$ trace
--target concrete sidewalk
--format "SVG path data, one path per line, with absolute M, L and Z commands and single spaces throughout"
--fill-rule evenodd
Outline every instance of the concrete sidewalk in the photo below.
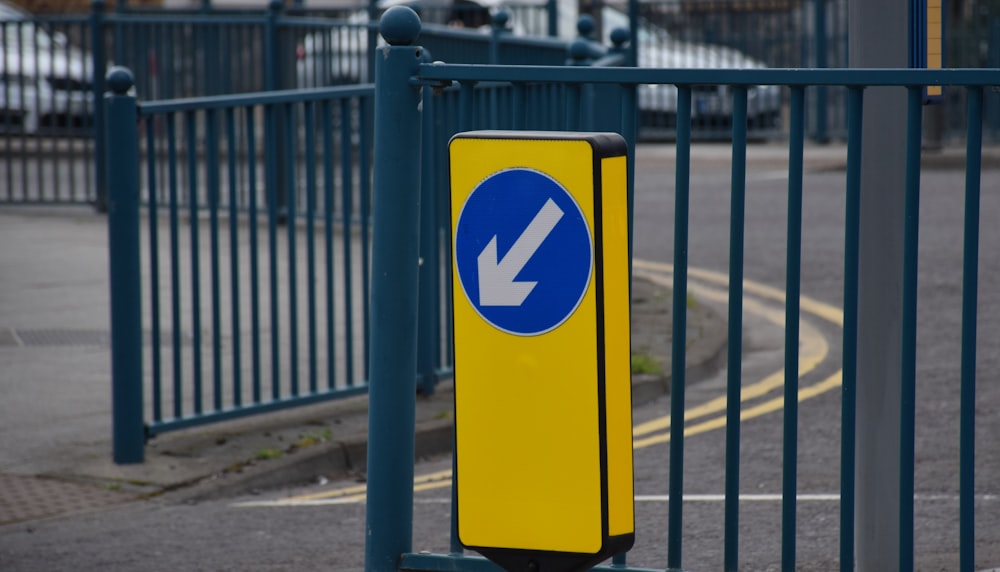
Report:
M 366 456 L 367 404 L 364 396 L 166 434 L 149 441 L 144 465 L 116 466 L 111 461 L 111 431 L 106 219 L 84 207 L 3 207 L 0 211 L 0 329 L 0 436 L 0 525 L 171 491 L 190 498 L 226 495 L 353 474 L 363 476 Z M 427 456 L 450 452 L 452 427 L 452 384 L 445 381 L 434 395 L 417 399 L 417 456 Z M 718 365 L 725 347 L 725 324 L 719 315 L 705 306 L 688 316 L 692 333 L 688 361 L 692 378 Z M 806 172 L 842 169 L 847 150 L 840 145 L 806 147 Z M 647 283 L 637 282 L 634 295 L 636 317 L 669 311 L 669 298 Z M 748 148 L 748 164 L 777 170 L 787 163 L 787 145 L 753 145 Z M 696 168 L 728 166 L 731 147 L 727 144 L 695 146 L 691 161 Z M 647 375 L 634 378 L 634 402 L 639 403 L 666 392 L 666 376 Z M 948 150 L 925 155 L 925 168 L 964 168 L 964 150 Z M 673 161 L 674 144 L 641 146 L 636 162 Z M 1000 168 L 1000 149 L 984 149 L 984 168 Z M 662 356 L 663 370 L 669 372 L 669 356 Z

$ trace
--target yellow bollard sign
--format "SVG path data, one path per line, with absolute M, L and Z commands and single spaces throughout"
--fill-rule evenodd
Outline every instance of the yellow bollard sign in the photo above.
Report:
M 631 412 L 628 226 L 626 143 L 617 133 L 594 133 L 478 131 L 458 134 L 450 142 L 450 159 L 456 437 L 457 520 L 459 541 L 510 571 L 554 572 L 585 569 L 633 545 L 634 517 Z
M 910 8 L 908 12 L 909 38 L 909 62 L 911 68 L 942 69 L 944 62 L 944 19 L 943 0 L 909 0 Z M 943 88 L 938 84 L 924 87 L 924 103 L 940 103 L 943 99 Z

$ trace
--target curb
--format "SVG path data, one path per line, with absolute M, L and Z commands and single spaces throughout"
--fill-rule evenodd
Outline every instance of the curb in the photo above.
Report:
M 280 458 L 259 462 L 250 462 L 233 471 L 224 471 L 212 474 L 194 483 L 169 491 L 173 498 L 183 501 L 193 502 L 260 493 L 266 490 L 315 484 L 323 478 L 332 479 L 354 476 L 360 482 L 364 482 L 367 462 L 367 431 L 297 450 Z M 703 326 L 701 335 L 688 349 L 685 373 L 686 383 L 695 383 L 708 377 L 720 369 L 726 362 L 727 329 L 724 317 L 707 305 L 701 304 L 698 317 Z M 449 454 L 453 448 L 454 423 L 452 419 L 428 418 L 425 411 L 425 421 L 418 420 L 415 432 L 415 455 L 417 459 Z M 663 375 L 639 374 L 633 376 L 632 395 L 633 408 L 669 394 L 671 376 L 668 369 Z M 453 390 L 451 380 L 440 384 L 434 396 L 430 398 L 417 396 L 417 409 L 426 408 L 433 402 L 450 401 Z

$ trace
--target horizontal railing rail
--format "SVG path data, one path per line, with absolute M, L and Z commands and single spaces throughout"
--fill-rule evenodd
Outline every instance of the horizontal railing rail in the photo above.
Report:
M 448 81 L 484 81 L 610 84 L 730 85 L 739 86 L 751 86 L 755 85 L 868 87 L 873 86 L 921 87 L 929 86 L 977 87 L 993 87 L 997 82 L 996 75 L 982 69 L 809 69 L 703 69 L 591 68 L 540 66 L 479 66 L 443 64 L 421 64 L 419 74 L 422 79 Z

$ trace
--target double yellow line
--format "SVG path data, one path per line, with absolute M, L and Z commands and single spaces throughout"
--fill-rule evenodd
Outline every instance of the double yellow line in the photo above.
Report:
M 784 311 L 767 305 L 763 300 L 784 305 L 785 292 L 750 280 L 744 280 L 744 311 L 758 315 L 779 327 L 784 327 L 785 319 Z M 297 496 L 282 500 L 244 503 L 239 506 L 302 506 L 355 503 L 365 501 L 366 486 L 362 484 L 314 494 Z M 722 395 L 684 411 L 684 436 L 692 436 L 725 427 L 726 396 Z M 800 378 L 813 371 L 829 356 L 829 346 L 824 336 L 808 320 L 800 319 L 800 349 L 798 374 Z M 689 290 L 699 299 L 725 303 L 728 298 L 728 277 L 724 274 L 697 268 L 688 268 Z M 633 426 L 633 448 L 638 449 L 668 442 L 671 419 L 668 415 Z M 632 275 L 666 287 L 672 286 L 673 265 L 640 260 L 634 260 Z M 784 383 L 783 368 L 741 389 L 741 402 L 752 402 L 782 388 Z M 802 313 L 824 320 L 838 327 L 843 327 L 843 313 L 840 309 L 801 295 L 800 306 Z M 451 487 L 453 472 L 449 469 L 416 476 L 413 483 L 415 492 Z M 798 398 L 800 402 L 817 396 L 840 386 L 843 372 L 839 371 L 817 383 L 799 388 Z M 784 405 L 784 397 L 778 396 L 741 410 L 741 420 L 748 420 L 782 409 Z M 709 417 L 709 419 L 693 424 L 691 422 Z
M 744 280 L 744 310 L 762 317 L 780 327 L 785 327 L 785 312 L 769 307 L 758 299 L 763 299 L 785 304 L 784 292 L 766 285 L 749 280 Z M 721 396 L 684 411 L 685 437 L 725 427 L 726 396 Z M 800 320 L 799 377 L 803 377 L 818 367 L 828 356 L 829 346 L 826 340 L 809 321 Z M 697 268 L 688 268 L 689 290 L 700 299 L 725 303 L 728 298 L 728 277 L 724 274 Z M 633 430 L 634 448 L 638 449 L 670 441 L 670 416 L 668 415 L 635 426 Z M 667 287 L 672 286 L 673 265 L 637 260 L 633 264 L 633 275 Z M 764 396 L 783 387 L 784 381 L 783 367 L 756 383 L 741 388 L 741 402 L 748 402 Z M 839 327 L 843 327 L 843 313 L 840 309 L 805 296 L 800 296 L 800 307 L 803 312 L 825 320 Z M 839 371 L 816 384 L 799 388 L 799 402 L 813 397 L 840 386 L 843 372 Z M 748 420 L 784 408 L 784 399 L 780 396 L 741 410 L 741 420 Z M 691 421 L 711 416 L 720 412 L 724 414 L 690 426 Z

